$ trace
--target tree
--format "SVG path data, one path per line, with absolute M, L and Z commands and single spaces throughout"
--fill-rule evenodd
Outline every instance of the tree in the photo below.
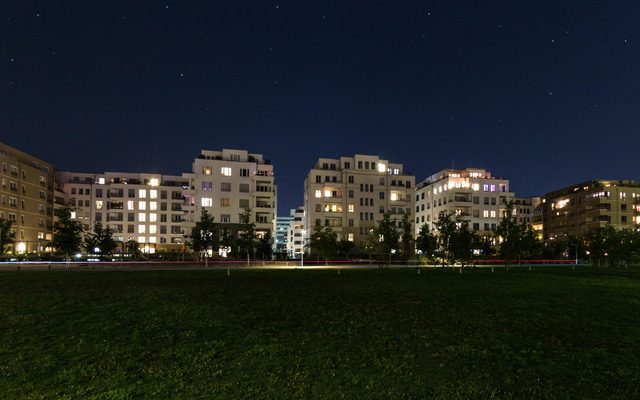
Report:
M 96 222 L 93 231 L 85 236 L 83 246 L 88 253 L 99 253 L 106 256 L 111 255 L 117 246 L 117 242 L 112 238 L 113 230 L 108 227 L 104 228 L 100 222 Z
M 271 259 L 272 255 L 272 247 L 271 236 L 268 230 L 263 236 L 259 238 L 257 245 L 257 256 L 263 260 L 267 260 Z
M 452 254 L 452 260 L 454 264 L 458 260 L 460 261 L 462 267 L 470 263 L 473 257 L 473 252 L 474 248 L 479 242 L 476 235 L 471 231 L 469 229 L 469 222 L 458 217 L 457 216 L 455 224 L 455 229 L 450 241 L 450 254 Z
M 385 213 L 382 220 L 380 220 L 377 227 L 373 231 L 374 239 L 378 238 L 377 247 L 388 265 L 391 263 L 391 257 L 398 249 L 400 235 L 396 229 L 395 223 L 391 221 L 389 213 Z
M 533 230 L 532 226 L 528 224 L 523 222 L 520 226 L 520 250 L 521 256 L 527 259 L 535 259 L 541 256 L 543 251 L 542 244 L 538 239 L 537 233 Z
M 603 229 L 595 229 L 588 232 L 586 236 L 586 245 L 591 259 L 597 261 L 599 267 L 607 255 L 608 256 L 609 249 L 609 245 L 607 242 L 609 238 L 610 232 L 608 232 Z
M 80 222 L 72 220 L 70 207 L 66 205 L 66 207 L 56 210 L 55 214 L 57 218 L 53 227 L 53 239 L 49 245 L 62 254 L 68 259 L 70 254 L 79 252 L 81 246 L 83 229 Z
M 614 266 L 618 266 L 622 264 L 627 264 L 640 254 L 640 234 L 632 229 L 624 229 L 616 230 L 612 225 L 607 225 L 606 227 L 593 230 L 587 233 L 585 242 L 591 259 L 597 261 L 599 267 L 604 260 L 604 265 Z
M 469 222 L 460 216 L 456 216 L 455 219 L 447 212 L 441 212 L 438 219 L 434 224 L 438 232 L 437 241 L 436 252 L 441 258 L 443 267 L 447 261 L 455 266 L 456 261 L 460 261 L 463 266 L 470 263 L 473 257 L 473 250 L 480 246 L 480 241 L 476 235 L 469 228 Z
M 420 229 L 418 236 L 416 239 L 416 247 L 423 255 L 429 259 L 435 259 L 435 254 L 437 249 L 438 241 L 437 237 L 431 232 L 428 224 L 423 224 Z
M 490 257 L 494 255 L 495 255 L 495 248 L 492 241 L 492 238 L 485 236 L 479 239 L 478 248 L 480 252 L 481 255 L 485 257 Z
M 245 208 L 243 212 L 239 215 L 240 223 L 242 226 L 242 230 L 238 232 L 238 238 L 237 243 L 239 250 L 239 256 L 242 254 L 246 254 L 248 261 L 251 255 L 253 255 L 255 259 L 256 241 L 255 223 L 252 220 L 252 213 L 250 208 Z
M 500 255 L 504 260 L 507 265 L 515 258 L 520 256 L 521 244 L 521 238 L 522 234 L 521 230 L 521 226 L 517 223 L 515 218 L 512 213 L 513 207 L 513 203 L 511 200 L 506 206 L 506 210 L 496 230 L 496 233 L 498 237 Z
M 453 256 L 451 248 L 456 229 L 456 224 L 449 213 L 442 211 L 444 212 L 440 212 L 438 220 L 434 224 L 438 233 L 437 238 L 436 257 L 440 257 L 443 267 L 446 262 L 451 260 L 454 264 Z
M 125 252 L 130 255 L 135 259 L 140 255 L 140 251 L 139 244 L 138 242 L 132 239 L 129 239 L 125 244 Z
M 207 257 L 214 244 L 214 232 L 215 228 L 214 219 L 207 211 L 205 208 L 202 208 L 201 218 L 195 225 L 192 230 L 190 237 L 191 241 L 190 244 L 194 252 L 199 256 L 204 252 L 206 258 Z
M 401 234 L 402 252 L 405 259 L 408 259 L 414 256 L 415 252 L 415 241 L 413 235 L 413 227 L 408 214 L 405 213 L 401 221 Z
M 6 248 L 14 242 L 15 238 L 15 233 L 12 227 L 12 220 L 7 220 L 0 218 L 0 256 L 5 254 Z
M 343 239 L 339 240 L 337 245 L 338 249 L 338 256 L 343 256 L 347 260 L 350 256 L 355 247 L 354 243 L 351 241 L 347 240 L 343 238 Z
M 311 240 L 310 245 L 313 252 L 320 258 L 327 260 L 335 258 L 338 253 L 339 248 L 338 245 L 337 233 L 333 231 L 330 227 L 325 227 L 324 229 L 318 224 L 314 229 L 314 231 L 311 236 Z

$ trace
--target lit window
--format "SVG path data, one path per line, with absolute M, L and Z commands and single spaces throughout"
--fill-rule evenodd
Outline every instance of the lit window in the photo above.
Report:
M 386 167 L 385 164 L 381 163 L 378 163 L 378 172 L 383 173 L 386 171 Z
M 488 210 L 484 210 L 483 212 L 483 216 L 484 218 L 488 218 L 489 216 L 489 212 Z
M 201 206 L 204 207 L 212 207 L 212 198 L 208 197 L 203 197 L 201 200 Z
M 391 201 L 395 201 L 398 200 L 398 196 L 397 193 L 391 193 L 390 198 Z
M 221 167 L 221 175 L 226 176 L 230 176 L 232 175 L 232 171 L 231 167 Z
M 321 190 L 316 190 L 315 193 L 315 198 L 320 198 L 322 197 L 322 193 Z
M 203 174 L 206 175 L 210 175 L 212 174 L 212 170 L 211 167 L 204 167 L 203 170 Z
M 221 198 L 220 201 L 220 206 L 223 207 L 230 207 L 231 203 L 231 200 L 228 198 Z
M 472 183 L 472 189 L 475 191 L 479 191 L 479 185 L 478 183 L 474 183 L 473 185 Z
M 145 243 L 146 241 L 146 237 L 142 236 L 138 237 L 138 243 L 141 244 Z
M 146 222 L 146 214 L 142 213 L 138 213 L 138 221 L 141 222 Z
M 324 196 L 327 197 L 331 197 L 331 190 L 325 190 L 324 192 Z
M 149 216 L 149 222 L 157 222 L 157 214 L 155 213 L 150 213 Z M 152 232 L 150 233 L 154 233 L 156 232 Z
M 484 192 L 488 192 L 489 190 L 489 185 L 487 184 L 483 184 L 483 190 Z
M 98 179 L 98 184 L 104 185 L 105 183 L 105 178 L 102 177 Z
M 352 213 L 353 211 L 354 213 L 354 206 L 353 204 L 349 204 L 348 207 L 348 212 Z
M 149 228 L 149 234 L 156 234 L 157 230 L 157 226 L 155 225 L 150 225 Z
M 152 212 L 153 211 L 157 210 L 157 202 L 153 201 L 155 202 L 150 202 L 149 204 L 149 208 Z
M 496 192 L 496 186 L 497 185 L 493 184 L 491 185 L 490 186 L 490 191 L 492 192 Z
M 128 201 L 127 202 L 127 209 L 130 210 L 134 210 L 134 201 L 130 200 Z
M 146 189 L 139 189 L 139 198 L 146 198 Z
M 70 215 L 71 219 L 76 219 L 76 213 L 75 211 L 71 211 Z
M 149 243 L 156 243 L 156 237 L 149 237 Z
M 146 225 L 138 225 L 138 233 L 146 233 Z
M 150 191 L 150 198 L 153 199 L 157 199 L 157 190 L 153 189 L 151 190 Z
M 159 180 L 156 178 L 152 178 L 151 180 L 150 178 L 149 185 L 152 186 L 158 186 L 159 184 Z
M 495 210 L 491 210 L 490 212 L 490 216 L 491 218 L 495 218 L 496 216 L 496 212 Z
M 101 210 L 103 207 L 103 201 L 101 200 L 97 200 L 96 203 L 96 208 L 97 210 Z
M 146 202 L 144 201 L 139 201 L 138 204 L 138 209 L 141 210 L 146 210 Z
M 348 236 L 348 241 L 352 241 L 350 242 L 354 241 L 354 235 L 353 233 L 349 233 Z

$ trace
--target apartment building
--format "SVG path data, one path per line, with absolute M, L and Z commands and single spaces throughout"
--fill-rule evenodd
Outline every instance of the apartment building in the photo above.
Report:
M 288 233 L 289 227 L 294 218 L 291 216 L 282 216 L 276 218 L 276 228 L 274 238 L 273 249 L 275 253 L 282 254 L 286 254 L 287 250 L 288 238 Z
M 256 234 L 259 238 L 267 234 L 273 237 L 275 230 L 277 203 L 277 196 L 273 164 L 261 154 L 256 154 L 243 150 L 224 149 L 220 151 L 202 150 L 200 155 L 194 161 L 192 165 L 192 172 L 183 174 L 184 179 L 188 179 L 190 187 L 187 222 L 191 228 L 200 220 L 202 209 L 206 210 L 223 229 L 234 236 L 240 228 L 240 215 L 246 209 L 251 209 L 251 220 L 256 224 Z
M 85 231 L 91 232 L 96 222 L 108 226 L 114 231 L 114 239 L 119 242 L 137 241 L 144 253 L 154 253 L 158 251 L 184 251 L 185 236 L 189 234 L 185 225 L 185 212 L 182 207 L 190 201 L 188 197 L 189 181 L 180 176 L 163 175 L 159 174 L 107 172 L 101 174 L 69 172 L 61 171 L 55 173 L 56 179 L 73 211 L 72 218 L 82 223 Z
M 52 238 L 54 187 L 53 165 L 4 143 L 0 143 L 0 218 L 11 221 L 15 236 L 15 241 L 8 251 L 12 254 L 39 253 L 45 251 L 47 244 Z
M 513 214 L 517 223 L 524 223 L 532 225 L 536 208 L 542 204 L 542 198 L 538 196 L 533 197 L 515 197 L 513 200 Z
M 309 234 L 306 232 L 304 224 L 304 207 L 301 206 L 297 208 L 290 210 L 291 221 L 288 228 L 287 239 L 287 257 L 293 259 L 300 259 L 305 246 L 305 242 L 307 239 Z
M 403 171 L 403 165 L 385 160 L 375 155 L 363 155 L 358 154 L 349 157 L 331 158 L 319 158 L 309 172 L 304 183 L 304 207 L 305 213 L 304 224 L 307 230 L 312 231 L 317 226 L 330 227 L 337 233 L 338 238 L 356 242 L 364 242 L 369 233 L 382 218 L 385 213 L 391 213 L 391 219 L 398 223 L 405 214 L 413 221 L 415 176 Z
M 490 236 L 495 229 L 506 212 L 506 205 L 515 198 L 509 187 L 509 180 L 492 176 L 491 172 L 484 169 L 474 168 L 464 169 L 446 169 L 430 176 L 417 185 L 415 193 L 415 218 L 416 236 L 423 224 L 428 224 L 431 230 L 435 230 L 435 224 L 442 211 L 455 216 L 460 216 L 469 222 L 469 228 L 482 236 Z
M 548 193 L 544 196 L 543 211 L 543 227 L 545 240 L 563 240 L 569 237 L 582 237 L 590 231 L 611 225 L 617 229 L 626 228 L 640 229 L 640 183 L 630 180 L 591 180 Z

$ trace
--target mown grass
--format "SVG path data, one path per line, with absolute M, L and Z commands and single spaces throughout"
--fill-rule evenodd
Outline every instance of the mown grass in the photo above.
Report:
M 0 273 L 0 398 L 84 398 L 107 399 L 163 398 L 587 398 L 640 398 L 640 271 L 580 270 L 470 270 L 461 275 L 450 270 L 427 270 L 418 275 L 415 270 L 334 271 L 232 271 L 230 278 L 222 271 L 54 272 Z

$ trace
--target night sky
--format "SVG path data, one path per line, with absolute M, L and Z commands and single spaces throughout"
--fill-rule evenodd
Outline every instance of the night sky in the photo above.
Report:
M 200 149 L 242 148 L 265 155 L 275 163 L 280 214 L 302 203 L 303 179 L 317 157 L 374 153 L 403 164 L 419 180 L 443 168 L 471 166 L 489 168 L 495 175 L 507 177 L 518 195 L 535 195 L 591 178 L 640 178 L 640 2 L 610 1 L 492 2 L 312 1 L 44 1 L 4 0 L 0 6 L 0 140 L 52 162 L 57 168 L 86 172 L 109 171 L 179 173 L 189 170 Z

